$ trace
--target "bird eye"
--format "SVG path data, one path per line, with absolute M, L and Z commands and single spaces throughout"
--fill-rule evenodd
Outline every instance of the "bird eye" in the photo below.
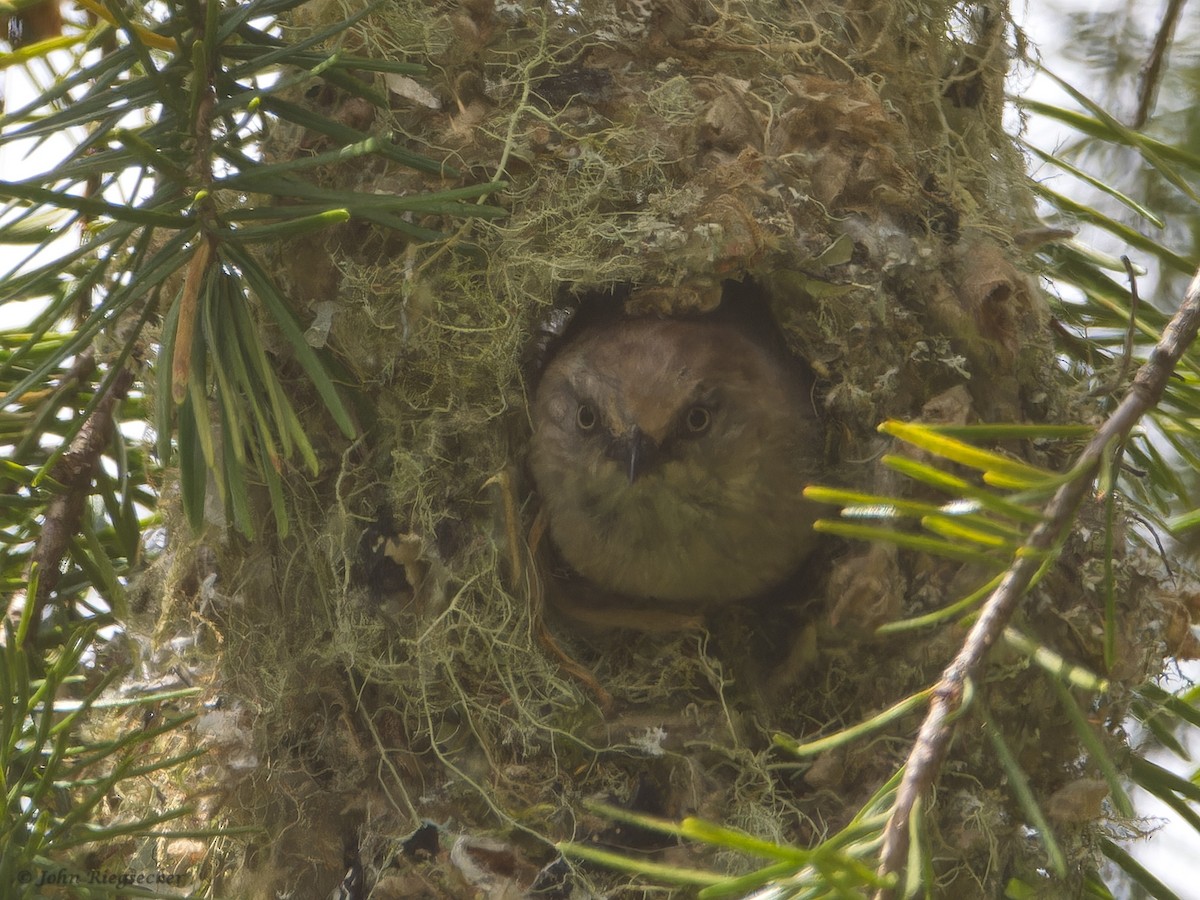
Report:
M 582 433 L 586 434 L 592 432 L 596 427 L 598 420 L 595 412 L 589 404 L 581 404 L 578 408 L 576 415 L 576 422 L 578 430 Z
M 693 406 L 687 413 L 685 419 L 685 424 L 689 433 L 694 436 L 700 435 L 706 432 L 709 428 L 711 424 L 711 415 L 709 410 L 703 406 Z

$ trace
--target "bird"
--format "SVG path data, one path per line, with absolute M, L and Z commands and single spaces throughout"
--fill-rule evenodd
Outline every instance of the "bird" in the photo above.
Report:
M 624 597 L 703 607 L 755 597 L 782 583 L 799 570 L 817 542 L 811 526 L 817 516 L 802 490 L 821 471 L 825 434 L 812 398 L 813 377 L 805 365 L 759 333 L 728 316 L 668 317 L 643 314 L 601 321 L 568 334 L 544 369 L 533 394 L 529 467 L 548 522 L 550 540 L 571 570 L 599 587 Z

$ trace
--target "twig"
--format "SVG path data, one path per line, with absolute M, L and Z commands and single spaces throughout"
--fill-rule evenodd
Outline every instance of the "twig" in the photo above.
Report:
M 1137 317 L 1140 301 L 1135 272 L 1131 259 L 1126 255 L 1122 255 L 1121 260 L 1126 270 L 1130 286 L 1130 299 L 1129 320 L 1127 325 L 1120 368 L 1117 374 L 1110 383 L 1102 385 L 1089 392 L 1089 396 L 1109 396 L 1117 393 L 1124 384 L 1133 360 L 1133 348 L 1137 324 Z
M 196 202 L 198 208 L 201 231 L 189 262 L 183 292 L 179 301 L 175 341 L 171 366 L 171 381 L 172 398 L 176 405 L 181 404 L 186 396 L 193 365 L 192 356 L 194 334 L 200 318 L 200 296 L 206 284 L 206 278 L 217 254 L 217 241 L 213 233 L 217 218 L 215 202 L 210 192 L 215 180 L 212 162 L 213 122 L 216 96 L 211 55 L 195 57 L 193 79 L 202 80 L 194 95 L 191 126 L 193 141 L 192 166 L 199 179 Z M 193 23 L 198 36 L 211 42 L 214 38 L 205 34 L 206 22 L 203 14 L 197 12 Z
M 1140 300 L 1134 266 L 1128 255 L 1122 255 L 1121 260 L 1126 271 L 1130 287 L 1130 305 L 1129 320 L 1124 341 L 1121 368 L 1118 374 L 1118 379 L 1115 383 L 1118 388 L 1122 385 L 1132 363 L 1134 339 L 1137 326 L 1137 318 Z
M 41 615 L 61 577 L 60 564 L 67 552 L 70 540 L 77 531 L 95 474 L 103 454 L 111 442 L 115 427 L 115 410 L 118 403 L 126 397 L 134 378 L 133 370 L 125 367 L 116 375 L 107 393 L 94 409 L 66 451 L 50 473 L 51 478 L 63 487 L 63 491 L 52 498 L 46 509 L 41 532 L 31 558 L 31 566 L 35 566 L 39 575 L 36 594 L 26 600 L 33 604 L 26 641 L 29 646 L 36 646 Z
M 1156 98 L 1167 51 L 1186 0 L 1168 0 L 1149 56 L 1140 71 L 1141 79 L 1138 96 L 1138 106 L 1130 127 L 1139 130 L 1144 127 L 1149 117 Z
M 1001 581 L 990 596 L 960 650 L 935 687 L 929 709 L 909 757 L 884 836 L 878 873 L 885 877 L 900 873 L 906 861 L 910 838 L 910 820 L 915 804 L 927 793 L 936 778 L 953 733 L 952 722 L 960 708 L 967 683 L 978 676 L 987 653 L 994 646 L 1047 555 L 1073 524 L 1075 510 L 1089 490 L 1112 444 L 1123 440 L 1140 418 L 1160 400 L 1175 365 L 1200 330 L 1200 270 L 1191 280 L 1181 304 L 1116 410 L 1097 431 L 1074 465 L 1074 478 L 1062 485 L 1045 508 L 1041 522 L 1037 525 Z M 893 892 L 885 888 L 876 894 L 876 900 L 887 900 Z

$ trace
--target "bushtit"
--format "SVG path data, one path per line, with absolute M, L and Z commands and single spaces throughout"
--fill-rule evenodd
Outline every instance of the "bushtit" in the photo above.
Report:
M 802 498 L 803 487 L 816 476 L 823 451 L 822 429 L 810 399 L 811 378 L 797 362 L 729 320 L 628 318 L 584 328 L 548 364 L 535 393 L 531 467 L 548 518 L 550 536 L 564 558 L 578 573 L 603 588 L 631 597 L 695 603 L 730 601 L 757 595 L 794 573 L 813 546 L 813 507 Z

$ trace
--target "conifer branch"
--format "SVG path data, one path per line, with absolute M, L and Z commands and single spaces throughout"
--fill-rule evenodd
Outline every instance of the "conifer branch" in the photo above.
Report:
M 1073 525 L 1078 506 L 1089 491 L 1111 447 L 1122 444 L 1141 417 L 1158 403 L 1176 364 L 1200 331 L 1200 270 L 1190 282 L 1182 303 L 1114 413 L 1101 425 L 1074 465 L 1075 476 L 1060 487 L 1002 580 L 982 608 L 959 653 L 943 673 L 933 692 L 929 710 L 905 765 L 904 774 L 884 835 L 878 873 L 884 877 L 901 873 L 908 855 L 911 816 L 918 801 L 927 795 L 938 774 L 954 731 L 953 721 L 961 707 L 967 682 L 978 677 L 989 649 L 997 642 L 1045 559 Z M 886 888 L 876 893 L 876 900 L 887 900 L 895 891 Z

